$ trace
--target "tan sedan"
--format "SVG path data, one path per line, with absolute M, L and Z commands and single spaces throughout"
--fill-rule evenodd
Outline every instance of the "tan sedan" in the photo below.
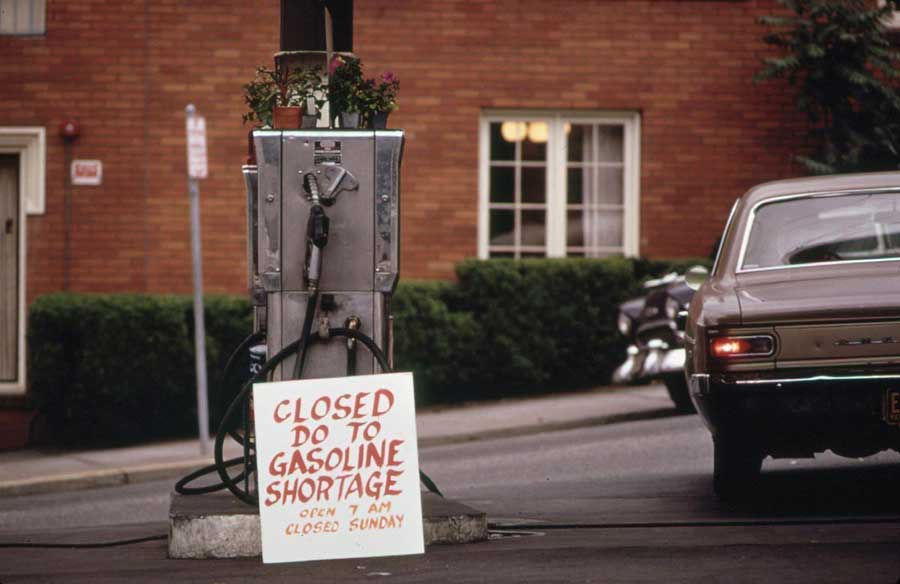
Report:
M 764 457 L 809 457 L 828 448 L 842 456 L 861 457 L 886 449 L 900 450 L 900 192 L 900 172 L 809 178 L 774 182 L 755 187 L 735 203 L 724 232 L 721 250 L 711 273 L 696 268 L 689 273 L 688 283 L 699 288 L 691 303 L 686 332 L 686 367 L 691 397 L 712 434 L 714 445 L 714 489 L 723 498 L 744 494 L 755 483 Z

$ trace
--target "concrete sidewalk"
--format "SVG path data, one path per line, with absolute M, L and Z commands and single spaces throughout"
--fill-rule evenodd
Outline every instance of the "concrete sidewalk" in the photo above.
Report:
M 654 385 L 634 388 L 599 388 L 589 391 L 424 410 L 416 415 L 420 447 L 527 434 L 656 417 L 674 414 L 674 408 L 663 386 Z M 67 452 L 27 450 L 0 453 L 0 496 L 13 496 L 127 484 L 165 478 L 174 478 L 212 462 L 212 456 L 202 457 L 196 439 L 114 449 Z M 226 457 L 239 456 L 239 446 L 230 440 L 225 451 Z

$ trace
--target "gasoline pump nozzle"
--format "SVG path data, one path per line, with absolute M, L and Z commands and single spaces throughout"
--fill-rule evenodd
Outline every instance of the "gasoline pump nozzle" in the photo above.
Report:
M 317 180 L 311 172 L 304 176 L 304 181 L 308 189 L 312 203 L 307 224 L 307 240 L 306 263 L 304 270 L 307 286 L 310 292 L 314 293 L 318 290 L 318 286 L 321 275 L 322 250 L 328 242 L 329 228 L 330 221 L 322 207 Z

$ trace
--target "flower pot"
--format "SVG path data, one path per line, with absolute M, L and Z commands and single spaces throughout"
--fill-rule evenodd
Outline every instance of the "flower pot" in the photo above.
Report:
M 301 120 L 302 108 L 295 106 L 275 106 L 273 109 L 273 125 L 274 129 L 298 129 L 301 125 Z
M 386 129 L 388 117 L 390 112 L 386 111 L 380 111 L 378 112 L 373 112 L 370 119 L 370 124 L 373 129 Z
M 360 112 L 340 112 L 341 128 L 359 128 L 360 120 Z
M 301 128 L 307 129 L 312 128 L 316 128 L 319 120 L 319 115 L 315 114 L 311 115 L 303 114 L 301 121 Z

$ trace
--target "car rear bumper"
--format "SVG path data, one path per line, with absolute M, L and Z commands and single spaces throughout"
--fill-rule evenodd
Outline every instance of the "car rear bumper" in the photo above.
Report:
M 613 383 L 631 383 L 649 380 L 665 375 L 683 372 L 685 361 L 685 348 L 646 348 L 642 350 L 632 346 L 628 352 L 628 358 L 613 372 Z
M 692 375 L 689 381 L 691 396 L 705 422 L 715 436 L 721 433 L 741 436 L 758 445 L 765 453 L 780 456 L 803 456 L 828 449 L 855 456 L 889 448 L 900 449 L 900 427 L 885 422 L 885 408 L 890 407 L 885 401 L 888 390 L 900 390 L 900 370 L 875 374 L 780 376 L 752 378 L 738 378 L 734 376 Z

